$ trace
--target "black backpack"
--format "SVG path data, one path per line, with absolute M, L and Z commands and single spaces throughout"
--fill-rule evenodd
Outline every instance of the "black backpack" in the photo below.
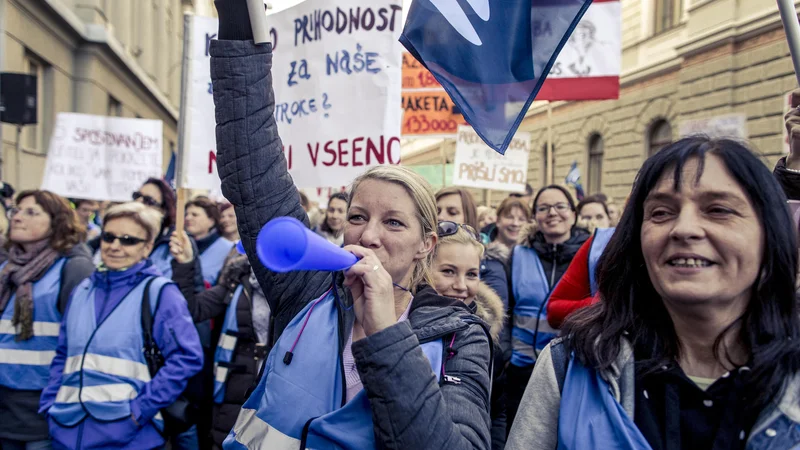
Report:
M 156 306 L 152 312 L 150 308 L 150 287 L 156 277 L 152 277 L 145 284 L 141 310 L 141 323 L 143 334 L 143 352 L 151 378 L 155 378 L 156 374 L 165 363 L 164 358 L 153 337 L 154 315 L 158 310 L 161 292 L 158 293 L 159 298 L 156 302 Z M 197 422 L 198 408 L 194 405 L 182 394 L 173 404 L 161 410 L 164 421 L 163 436 L 174 436 L 186 431 Z

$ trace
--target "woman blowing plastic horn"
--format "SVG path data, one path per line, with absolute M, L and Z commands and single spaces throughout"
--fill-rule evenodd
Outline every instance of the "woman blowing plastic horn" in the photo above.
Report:
M 256 257 L 256 235 L 267 221 L 285 215 L 308 223 L 287 168 L 273 113 L 275 100 L 271 85 L 271 46 L 253 44 L 244 0 L 216 2 L 220 18 L 219 40 L 211 43 L 213 89 L 217 118 L 218 160 L 223 192 L 236 209 L 242 241 L 275 317 L 274 336 L 278 337 L 263 369 L 260 383 L 243 407 L 225 445 L 228 449 L 340 448 L 489 449 L 489 404 L 491 344 L 482 322 L 460 301 L 440 296 L 425 284 L 430 277 L 430 265 L 436 240 L 436 206 L 431 188 L 422 178 L 405 168 L 384 166 L 372 169 L 353 182 L 344 234 L 345 248 L 361 260 L 344 273 L 306 271 L 281 274 L 268 271 Z

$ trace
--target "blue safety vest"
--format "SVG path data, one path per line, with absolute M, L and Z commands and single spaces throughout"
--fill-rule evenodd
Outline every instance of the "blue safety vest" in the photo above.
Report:
M 95 288 L 90 278 L 85 280 L 75 289 L 66 318 L 67 356 L 63 370 L 61 384 L 54 403 L 48 412 L 49 416 L 62 426 L 74 426 L 88 416 L 103 423 L 131 416 L 130 401 L 136 398 L 151 378 L 143 351 L 144 344 L 140 318 L 145 286 L 152 276 L 144 279 L 126 295 L 107 317 L 98 324 L 96 320 L 95 301 Z M 155 316 L 155 310 L 162 288 L 172 281 L 162 277 L 155 277 L 150 286 L 149 295 L 151 311 Z M 151 423 L 159 430 L 163 430 L 163 418 L 158 412 Z
M 519 367 L 527 367 L 534 364 L 539 352 L 557 335 L 558 331 L 552 328 L 547 321 L 546 305 L 552 290 L 537 253 L 534 249 L 522 246 L 516 246 L 513 252 L 512 267 L 513 293 L 515 304 L 513 311 L 512 346 L 512 352 L 511 363 Z
M 151 253 L 149 257 L 153 264 L 161 273 L 164 278 L 172 278 L 172 271 L 171 262 L 173 258 L 169 250 L 169 243 L 164 243 L 157 246 Z
M 216 241 L 209 246 L 200 256 L 203 277 L 204 281 L 212 286 L 216 285 L 225 261 L 231 250 L 235 244 L 225 238 L 219 237 Z
M 614 233 L 615 228 L 597 228 L 594 234 L 591 247 L 589 252 L 588 265 L 592 297 L 596 294 L 597 290 L 596 270 L 598 262 L 604 250 Z
M 243 285 L 239 285 L 239 287 L 235 290 L 231 301 L 227 309 L 226 314 L 215 354 L 214 363 L 214 401 L 219 404 L 223 403 L 225 394 L 225 387 L 231 364 L 238 339 L 239 327 L 238 329 L 237 310 L 238 302 L 243 290 Z
M 310 303 L 291 321 L 278 340 L 267 358 L 264 373 L 257 388 L 243 405 L 233 429 L 222 445 L 226 450 L 263 449 L 277 450 L 300 449 L 303 442 L 307 449 L 323 450 L 344 449 L 374 449 L 376 445 L 374 434 L 371 407 L 365 389 L 344 405 L 345 395 L 341 356 L 339 345 L 338 297 L 335 288 L 318 299 Z M 419 345 L 431 363 L 432 374 L 439 380 L 443 362 L 443 343 L 441 338 Z M 284 362 L 287 352 L 292 351 L 293 356 L 288 365 Z
M 586 367 L 573 357 L 570 361 L 564 381 L 560 405 L 558 429 L 558 450 L 602 449 L 631 450 L 651 450 L 650 445 L 636 426 L 633 420 L 611 394 L 609 385 L 595 370 Z
M 23 341 L 16 341 L 16 328 L 12 323 L 15 307 L 16 293 L 11 296 L 5 309 L 0 317 L 0 385 L 12 389 L 38 391 L 44 389 L 48 383 L 50 364 L 56 353 L 62 316 L 58 309 L 58 301 L 61 288 L 61 274 L 67 258 L 59 258 L 32 287 L 32 297 L 34 302 L 33 335 L 30 339 Z M 0 264 L 0 271 L 7 264 Z

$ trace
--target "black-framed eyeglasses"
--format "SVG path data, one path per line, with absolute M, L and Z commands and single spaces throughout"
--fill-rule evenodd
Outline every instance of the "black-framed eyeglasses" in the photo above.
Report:
M 132 198 L 135 202 L 141 199 L 144 204 L 151 207 L 162 207 L 162 204 L 160 203 L 152 197 L 144 194 L 138 191 L 137 191 L 132 194 Z
M 116 240 L 119 240 L 121 245 L 128 247 L 137 245 L 141 243 L 146 242 L 146 239 L 126 235 L 118 236 L 109 232 L 101 232 L 101 240 L 106 243 L 111 244 Z
M 569 211 L 571 208 L 569 204 L 565 203 L 558 203 L 554 205 L 543 204 L 537 205 L 535 209 L 536 214 L 548 214 L 550 210 L 554 208 L 557 213 L 561 213 Z
M 459 224 L 455 222 L 451 221 L 438 221 L 437 233 L 439 238 L 457 234 L 459 227 L 465 230 L 469 236 L 479 242 L 481 242 L 479 235 L 475 229 L 469 225 L 465 224 Z

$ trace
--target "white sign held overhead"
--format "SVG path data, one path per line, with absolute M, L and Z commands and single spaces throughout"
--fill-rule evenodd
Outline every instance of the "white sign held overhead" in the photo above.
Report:
M 49 147 L 43 180 L 41 188 L 66 197 L 96 200 L 129 201 L 132 194 L 150 177 L 161 178 L 163 154 L 162 133 L 162 121 L 155 120 L 109 117 L 72 113 L 59 113 Z
M 468 126 L 462 126 L 458 129 L 454 167 L 453 185 L 503 191 L 520 192 L 525 191 L 527 180 L 527 170 L 530 145 L 530 133 L 520 132 L 516 133 L 504 156 L 500 155 L 491 148 L 487 146 L 472 128 Z
M 274 45 L 271 73 L 275 95 L 275 118 L 290 173 L 299 189 L 346 185 L 371 166 L 400 163 L 400 130 L 401 46 L 398 40 L 402 28 L 400 0 L 344 0 L 334 3 L 324 0 L 308 0 L 296 6 L 269 16 L 269 33 Z M 208 45 L 216 37 L 217 19 L 194 18 L 192 80 L 186 161 L 186 187 L 212 189 L 220 183 L 216 171 L 215 126 Z
M 743 113 L 736 113 L 717 116 L 709 118 L 701 119 L 686 120 L 680 123 L 679 130 L 680 137 L 684 137 L 699 134 L 708 136 L 712 138 L 718 138 L 739 139 L 743 140 L 748 139 L 747 122 L 747 116 Z

